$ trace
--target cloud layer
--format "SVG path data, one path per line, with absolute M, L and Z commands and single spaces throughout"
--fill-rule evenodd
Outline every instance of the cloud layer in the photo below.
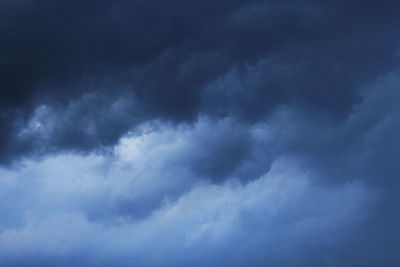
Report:
M 283 3 L 276 1 L 176 1 L 165 3 L 157 1 L 86 1 L 80 4 L 72 4 L 67 1 L 42 1 L 38 3 L 27 1 L 3 1 L 1 5 L 1 56 L 0 69 L 2 85 L 1 96 L 2 113 L 0 122 L 2 146 L 0 159 L 4 163 L 9 163 L 27 154 L 48 153 L 55 149 L 79 150 L 86 151 L 116 144 L 118 140 L 128 129 L 144 120 L 161 119 L 178 122 L 195 120 L 198 115 L 207 114 L 222 117 L 235 115 L 247 121 L 263 119 L 280 105 L 291 105 L 326 113 L 336 118 L 343 118 L 351 112 L 352 106 L 360 101 L 360 87 L 374 80 L 379 73 L 390 71 L 397 64 L 398 38 L 397 1 L 385 1 L 376 7 L 372 1 L 364 1 L 363 5 L 346 1 L 327 1 L 323 3 L 312 1 L 291 1 Z M 49 136 L 48 142 L 37 144 L 34 138 L 17 139 L 14 135 L 24 127 L 40 105 L 49 105 L 62 117 L 65 109 L 73 108 L 78 117 L 71 116 L 60 130 Z M 110 122 L 101 117 L 121 98 L 128 99 L 129 107 Z M 82 131 L 81 127 L 70 127 L 75 123 L 86 123 L 87 118 L 93 126 L 91 132 Z M 59 137 L 67 133 L 70 138 Z M 95 95 L 90 100 L 86 95 Z
M 400 260 L 398 254 L 400 211 L 396 204 L 399 200 L 400 69 L 398 63 L 400 20 L 397 13 L 400 6 L 397 1 L 294 1 L 140 1 L 56 1 L 6 1 L 0 4 L 0 265 L 9 266 L 85 265 L 92 266 L 181 266 L 396 266 Z

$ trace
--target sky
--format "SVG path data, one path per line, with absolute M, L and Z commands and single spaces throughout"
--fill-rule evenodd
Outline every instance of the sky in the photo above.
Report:
M 0 5 L 0 266 L 399 266 L 400 262 L 400 54 L 400 2 L 392 0 L 373 1 L 337 0 L 245 0 L 95 0 L 1 0 Z

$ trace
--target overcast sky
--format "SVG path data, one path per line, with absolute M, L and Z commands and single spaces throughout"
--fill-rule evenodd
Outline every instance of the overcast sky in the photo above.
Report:
M 0 266 L 399 266 L 400 262 L 400 2 L 392 0 L 373 1 L 337 0 L 245 0 L 0 0 Z

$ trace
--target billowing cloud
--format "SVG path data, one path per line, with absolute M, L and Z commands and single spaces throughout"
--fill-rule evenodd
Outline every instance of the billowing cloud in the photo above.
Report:
M 397 139 L 400 132 L 399 48 L 400 24 L 397 1 L 278 1 L 273 0 L 229 1 L 151 1 L 133 0 L 72 2 L 64 0 L 54 1 L 4 0 L 0 5 L 0 265 L 11 266 L 75 265 L 102 266 L 126 265 L 149 266 L 398 266 L 399 208 L 400 145 Z
M 357 182 L 333 188 L 312 185 L 306 174 L 293 164 L 283 160 L 276 163 L 268 174 L 253 182 L 243 185 L 233 182 L 222 185 L 212 185 L 194 180 L 193 174 L 182 172 L 182 177 L 169 177 L 168 172 L 163 176 L 152 173 L 153 177 L 136 177 L 134 171 L 126 166 L 109 165 L 104 158 L 97 156 L 84 157 L 70 156 L 62 156 L 38 163 L 29 163 L 21 173 L 3 172 L 2 188 L 6 187 L 10 195 L 3 196 L 3 200 L 15 199 L 15 191 L 21 193 L 19 199 L 6 209 L 1 210 L 2 216 L 8 217 L 8 222 L 2 225 L 2 233 L 0 241 L 2 264 L 60 264 L 70 265 L 75 263 L 98 264 L 113 264 L 166 265 L 185 264 L 204 265 L 212 262 L 217 265 L 246 264 L 308 263 L 342 263 L 340 256 L 343 252 L 341 248 L 351 237 L 351 231 L 364 220 L 372 192 Z M 146 202 L 154 195 L 165 195 L 156 209 L 145 217 L 139 218 L 129 216 L 146 207 Z M 191 186 L 182 189 L 176 186 L 177 182 Z M 171 197 L 171 190 L 179 192 L 178 197 Z M 329 246 L 335 249 L 324 253 Z
M 396 104 L 398 75 L 394 73 L 380 78 L 364 92 L 364 100 L 344 123 L 330 119 L 325 115 L 284 108 L 276 112 L 269 121 L 248 125 L 231 118 L 219 120 L 201 117 L 194 124 L 186 123 L 177 125 L 156 120 L 136 127 L 110 151 L 78 155 L 71 153 L 25 161 L 15 168 L 1 170 L 1 203 L 0 214 L 2 218 L 0 243 L 2 264 L 9 265 L 78 264 L 99 265 L 128 264 L 149 265 L 315 265 L 394 264 L 397 257 L 381 247 L 395 249 L 397 245 L 391 241 L 399 232 L 393 223 L 395 208 L 390 205 L 395 200 L 397 164 L 390 162 L 395 153 L 399 153 L 392 139 L 398 131 L 396 116 L 400 114 Z M 48 120 L 48 126 L 42 126 L 40 113 L 50 111 L 42 106 L 31 125 L 40 124 L 42 128 L 57 127 L 57 121 Z
M 361 6 L 356 2 L 328 1 L 319 4 L 314 1 L 291 1 L 283 3 L 278 1 L 172 1 L 88 1 L 72 4 L 67 1 L 42 1 L 38 3 L 29 1 L 2 1 L 1 6 L 0 78 L 2 83 L 1 98 L 1 162 L 7 164 L 25 155 L 52 152 L 30 139 L 21 142 L 13 136 L 27 124 L 39 106 L 50 105 L 61 117 L 64 110 L 81 103 L 80 107 L 74 111 L 78 117 L 87 117 L 99 110 L 105 111 L 121 98 L 129 99 L 129 108 L 112 120 L 92 118 L 89 123 L 95 129 L 91 143 L 82 134 L 81 126 L 73 127 L 74 117 L 55 135 L 50 136 L 52 142 L 61 149 L 91 151 L 103 146 L 111 146 L 134 125 L 144 120 L 162 119 L 176 122 L 193 121 L 198 115 L 227 116 L 238 116 L 246 121 L 264 118 L 280 106 L 289 105 L 326 113 L 335 118 L 344 118 L 361 99 L 360 88 L 383 72 L 390 71 L 397 61 L 399 23 L 395 11 L 399 4 L 395 1 L 385 1 L 377 6 L 368 0 Z M 95 99 L 88 100 L 86 95 L 96 95 Z

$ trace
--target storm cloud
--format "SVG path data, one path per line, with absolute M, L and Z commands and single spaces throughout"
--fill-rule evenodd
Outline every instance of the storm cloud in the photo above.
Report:
M 138 0 L 96 1 L 5 0 L 0 3 L 0 263 L 6 266 L 86 265 L 95 266 L 177 266 L 395 266 L 399 265 L 400 211 L 396 204 L 399 200 L 400 152 L 400 68 L 399 64 L 400 26 L 398 1 L 277 1 L 273 0 L 229 1 L 146 1 Z

